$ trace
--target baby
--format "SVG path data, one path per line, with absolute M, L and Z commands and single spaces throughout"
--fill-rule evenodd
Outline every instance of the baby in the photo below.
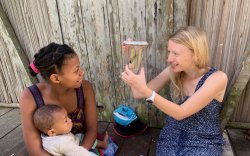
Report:
M 42 140 L 42 145 L 45 150 L 52 154 L 57 156 L 61 155 L 72 156 L 95 156 L 97 155 L 89 151 L 83 147 L 79 145 L 81 142 L 83 137 L 82 135 L 84 134 L 78 135 L 74 135 L 70 132 L 72 128 L 72 124 L 71 120 L 67 115 L 67 113 L 65 109 L 59 106 L 55 105 L 44 105 L 36 110 L 33 116 L 33 119 L 35 127 L 43 133 L 41 134 Z M 103 141 L 96 140 L 96 147 L 101 148 L 106 148 L 107 146 L 107 142 L 108 136 L 107 133 Z

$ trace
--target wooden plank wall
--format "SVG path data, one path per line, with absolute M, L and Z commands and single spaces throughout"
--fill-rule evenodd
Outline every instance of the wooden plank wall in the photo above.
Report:
M 246 57 L 248 52 L 250 52 L 249 46 L 250 40 L 250 1 L 242 0 L 210 0 L 206 1 L 196 0 L 190 0 L 189 17 L 189 25 L 195 25 L 200 27 L 204 29 L 207 33 L 209 37 L 211 55 L 211 59 L 212 65 L 226 72 L 229 78 L 228 91 L 232 86 L 236 79 L 239 74 L 243 62 Z M 242 95 L 240 103 L 237 106 L 234 114 L 231 120 L 233 122 L 250 122 L 250 95 L 249 93 L 250 87 L 249 83 L 245 90 L 244 95 Z
M 25 62 L 29 62 L 24 58 L 25 56 L 24 52 L 21 47 L 16 37 L 8 19 L 3 10 L 1 6 L 0 7 L 0 55 L 1 53 L 0 62 L 0 100 L 1 98 L 0 104 L 7 106 L 2 103 L 9 103 L 7 104 L 13 106 L 17 107 L 18 96 L 23 88 L 26 86 L 31 84 L 31 80 L 27 73 L 27 71 L 24 65 Z M 21 58 L 23 58 L 23 62 L 22 63 Z
M 50 42 L 67 43 L 75 49 L 81 60 L 81 65 L 85 68 L 86 72 L 85 78 L 92 82 L 95 89 L 96 97 L 98 105 L 105 107 L 99 114 L 99 120 L 112 120 L 112 112 L 115 107 L 122 103 L 127 104 L 133 107 L 143 119 L 153 124 L 162 124 L 162 116 L 151 118 L 149 116 L 155 116 L 155 111 L 160 112 L 149 105 L 145 104 L 145 101 L 135 101 L 131 96 L 129 88 L 124 86 L 124 84 L 119 77 L 124 67 L 123 59 L 120 43 L 129 37 L 135 40 L 145 40 L 150 43 L 145 54 L 147 62 L 146 70 L 148 79 L 160 72 L 165 66 L 166 48 L 166 42 L 168 37 L 173 31 L 173 0 L 144 0 L 140 1 L 132 0 L 122 0 L 118 1 L 108 0 L 91 1 L 85 0 L 74 0 L 70 1 L 66 0 L 49 0 L 45 1 L 33 0 L 25 0 L 21 1 L 17 0 L 10 1 L 6 0 L 0 0 L 2 6 L 12 25 L 17 37 L 27 56 L 30 62 L 34 54 L 43 46 Z
M 250 82 L 249 79 L 247 85 L 242 94 L 240 99 L 241 99 L 236 108 L 232 116 L 230 121 L 235 123 L 239 123 L 239 127 L 247 127 L 250 129 L 250 113 L 249 115 L 250 109 Z M 242 124 L 243 123 L 249 123 L 248 126 L 241 126 Z M 234 125 L 237 127 L 238 124 Z M 232 126 L 234 126 L 233 124 Z
M 224 106 L 222 111 L 220 114 L 222 118 L 221 123 L 221 128 L 223 129 L 226 127 L 224 126 L 239 125 L 236 127 L 240 128 L 244 128 L 242 127 L 237 127 L 240 125 L 239 123 L 235 124 L 237 122 L 231 122 L 230 119 L 237 105 L 238 104 L 240 103 L 242 95 L 244 95 L 244 90 L 247 86 L 247 84 L 250 78 L 250 52 L 249 52 L 242 64 L 242 68 L 235 82 L 230 90 L 230 91 L 224 103 Z M 245 128 L 246 128 L 248 124 L 248 128 L 250 129 L 249 123 L 247 124 L 240 124 L 245 126 Z
M 112 112 L 115 107 L 122 103 L 128 104 L 136 109 L 140 117 L 152 126 L 161 127 L 164 115 L 154 107 L 145 103 L 145 101 L 136 101 L 131 96 L 129 88 L 125 87 L 124 84 L 119 77 L 124 67 L 123 57 L 120 45 L 120 43 L 129 37 L 135 40 L 145 40 L 150 43 L 145 54 L 146 59 L 145 68 L 148 80 L 152 78 L 160 72 L 166 65 L 166 43 L 169 35 L 180 27 L 188 24 L 198 26 L 204 29 L 208 34 L 210 44 L 212 65 L 226 72 L 230 79 L 229 89 L 239 72 L 240 65 L 246 54 L 246 46 L 249 41 L 249 30 L 250 2 L 243 0 L 210 0 L 206 1 L 196 0 L 143 0 L 139 1 L 133 0 L 95 0 L 91 1 L 87 0 L 21 0 L 0 0 L 5 13 L 9 19 L 19 41 L 29 61 L 31 61 L 34 54 L 43 46 L 50 42 L 67 43 L 75 49 L 81 60 L 81 64 L 86 71 L 85 78 L 92 82 L 95 89 L 96 97 L 98 105 L 103 107 L 99 114 L 99 120 L 104 120 L 108 121 L 112 120 Z M 161 94 L 167 94 L 165 89 Z
M 61 24 L 62 31 L 64 42 L 69 44 L 79 52 L 79 55 L 88 74 L 86 77 L 93 83 L 96 93 L 96 98 L 99 106 L 104 106 L 104 108 L 99 114 L 99 120 L 112 120 L 112 110 L 122 103 L 129 105 L 136 109 L 139 114 L 144 120 L 148 120 L 148 107 L 144 101 L 136 101 L 131 97 L 129 88 L 125 87 L 119 76 L 123 70 L 124 66 L 123 57 L 120 45 L 120 43 L 130 37 L 136 40 L 147 40 L 150 44 L 145 55 L 147 58 L 147 65 L 146 69 L 150 75 L 157 73 L 165 66 L 165 45 L 168 35 L 173 32 L 173 27 L 166 27 L 166 25 L 172 25 L 172 1 L 138 1 L 134 0 L 124 1 L 103 1 L 105 0 L 95 1 L 81 0 L 83 1 L 57 1 Z

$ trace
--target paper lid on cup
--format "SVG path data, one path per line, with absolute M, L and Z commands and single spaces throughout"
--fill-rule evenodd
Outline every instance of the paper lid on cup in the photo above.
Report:
M 143 46 L 144 44 L 144 46 L 148 45 L 148 42 L 144 41 L 125 41 L 122 43 L 129 45 L 134 45 Z

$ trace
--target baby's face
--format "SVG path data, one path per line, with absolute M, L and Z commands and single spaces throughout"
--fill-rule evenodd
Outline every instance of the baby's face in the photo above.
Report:
M 67 116 L 67 113 L 65 109 L 63 109 L 59 112 L 56 112 L 54 115 L 54 123 L 55 123 L 52 128 L 53 128 L 56 133 L 56 135 L 65 134 L 70 132 L 72 128 L 72 123 L 71 119 Z

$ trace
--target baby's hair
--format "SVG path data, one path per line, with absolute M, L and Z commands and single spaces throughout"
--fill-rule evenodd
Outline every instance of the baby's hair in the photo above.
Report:
M 53 43 L 53 42 L 48 45 L 40 49 L 39 52 L 34 55 L 34 58 L 33 63 L 36 69 L 40 72 L 41 76 L 45 79 L 48 79 L 52 74 L 57 73 L 61 70 L 63 64 L 66 59 L 71 58 L 76 55 L 75 51 L 72 48 L 65 44 L 61 44 Z M 39 73 L 35 72 L 29 65 L 29 70 L 31 75 L 34 76 L 35 76 Z
M 54 116 L 56 112 L 60 112 L 63 108 L 57 105 L 45 105 L 36 109 L 33 115 L 33 121 L 36 128 L 42 132 L 46 134 L 47 134 L 47 131 L 51 129 L 54 124 Z

